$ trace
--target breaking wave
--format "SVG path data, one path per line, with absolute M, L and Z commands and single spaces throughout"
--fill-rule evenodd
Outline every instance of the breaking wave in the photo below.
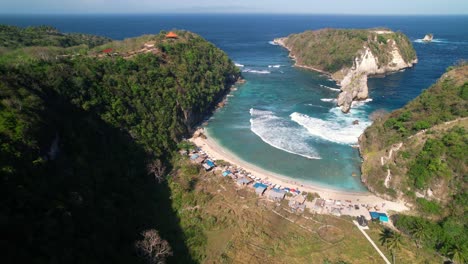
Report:
M 271 45 L 277 46 L 278 44 L 273 41 L 269 41 L 267 42 Z
M 310 146 L 307 141 L 311 137 L 302 129 L 293 127 L 289 121 L 274 115 L 274 113 L 270 111 L 264 111 L 251 108 L 250 113 L 251 117 L 250 121 L 251 127 L 251 131 L 261 138 L 263 141 L 271 146 L 284 151 L 311 159 L 321 159 L 315 149 Z
M 319 100 L 322 100 L 320 101 L 327 102 L 331 102 L 336 103 L 337 101 L 337 99 L 335 98 L 323 98 Z
M 353 107 L 358 107 L 362 106 L 366 103 L 373 101 L 373 99 L 369 98 L 364 100 L 358 101 L 353 101 L 351 105 Z
M 244 67 L 244 65 L 239 63 L 235 63 L 235 67 L 236 66 L 240 68 Z
M 268 68 L 279 68 L 282 66 L 280 65 L 268 65 Z
M 262 74 L 269 74 L 272 72 L 265 70 L 258 70 L 248 69 L 248 68 L 241 71 L 243 72 L 249 73 Z
M 326 118 L 324 119 L 315 118 L 301 113 L 295 112 L 290 115 L 291 120 L 306 128 L 310 134 L 325 140 L 341 144 L 355 144 L 358 142 L 358 138 L 371 123 L 367 118 L 364 110 L 360 109 L 351 109 L 350 113 L 346 114 L 342 113 L 339 107 L 335 107 L 330 110 Z M 353 124 L 354 120 L 358 120 L 358 124 Z
M 468 44 L 468 42 L 451 41 L 444 39 L 434 39 L 430 42 L 423 41 L 423 39 L 417 39 L 412 42 L 419 43 L 426 43 L 428 44 L 432 43 L 449 44 Z
M 338 91 L 342 91 L 338 88 L 335 88 L 324 85 L 320 85 L 320 87 L 329 89 L 330 90 L 340 92 Z

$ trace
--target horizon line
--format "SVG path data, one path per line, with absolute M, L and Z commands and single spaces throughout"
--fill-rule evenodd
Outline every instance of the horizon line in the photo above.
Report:
M 60 13 L 56 12 L 52 13 L 42 13 L 27 12 L 23 13 L 0 13 L 0 16 L 9 15 L 7 16 L 24 15 L 322 15 L 345 16 L 468 16 L 468 13 L 464 13 L 456 14 L 455 13 L 441 14 L 436 13 L 432 14 L 428 13 L 428 14 L 419 13 L 409 14 L 398 14 L 388 13 L 390 14 L 382 13 L 373 14 L 355 13 L 280 13 L 272 12 L 274 13 L 258 12 L 248 12 L 244 13 L 240 12 L 210 12 L 206 13 L 196 12 L 144 12 L 126 13 L 122 12 L 102 13 L 65 13 L 67 12 Z

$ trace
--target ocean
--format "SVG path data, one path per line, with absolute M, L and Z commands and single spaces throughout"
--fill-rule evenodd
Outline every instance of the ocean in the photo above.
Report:
M 448 67 L 463 59 L 468 60 L 468 16 L 361 16 L 327 15 L 168 15 L 46 15 L 0 16 L 0 23 L 23 26 L 38 25 L 52 25 L 64 32 L 81 32 L 106 36 L 119 39 L 157 33 L 162 30 L 185 29 L 199 34 L 226 52 L 238 66 L 247 82 L 229 95 L 227 105 L 211 117 L 206 128 L 211 137 L 241 159 L 267 170 L 298 180 L 340 190 L 366 191 L 360 180 L 360 159 L 358 151 L 350 146 L 357 143 L 357 138 L 371 122 L 368 117 L 372 112 L 382 109 L 389 111 L 401 107 L 435 82 Z M 405 33 L 412 41 L 420 62 L 412 68 L 380 78 L 369 78 L 370 97 L 366 102 L 357 103 L 348 114 L 343 114 L 336 106 L 334 100 L 338 93 L 336 84 L 319 73 L 293 67 L 287 51 L 271 42 L 275 38 L 299 32 L 327 27 L 338 28 L 360 28 L 385 27 Z M 433 33 L 436 39 L 431 43 L 424 43 L 420 40 L 428 33 Z M 358 125 L 351 124 L 356 120 L 360 121 Z

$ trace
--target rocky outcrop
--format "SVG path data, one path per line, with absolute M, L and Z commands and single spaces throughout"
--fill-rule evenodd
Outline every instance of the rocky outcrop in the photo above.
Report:
M 341 92 L 338 96 L 337 103 L 345 113 L 349 111 L 353 101 L 368 99 L 367 77 L 375 75 L 383 75 L 413 66 L 417 59 L 411 44 L 403 34 L 385 30 L 337 30 L 327 29 L 298 34 L 294 34 L 288 37 L 275 39 L 275 43 L 287 49 L 290 53 L 290 57 L 296 61 L 295 66 L 306 68 L 328 74 L 341 86 Z M 309 48 L 312 52 L 321 52 L 321 54 L 312 54 L 302 49 Z M 353 46 L 353 48 L 346 47 L 347 41 Z M 315 55 L 324 57 L 319 59 L 313 59 Z M 343 58 L 349 57 L 349 61 L 344 61 Z M 323 53 L 328 53 L 326 58 Z M 355 44 L 361 42 L 362 44 Z
M 424 38 L 423 37 L 422 41 L 427 42 L 432 42 L 433 38 L 433 34 L 426 34 Z
M 417 58 L 409 62 L 404 61 L 396 44 L 392 39 L 386 44 L 393 46 L 389 55 L 391 58 L 390 62 L 384 65 L 379 66 L 378 58 L 373 54 L 369 47 L 364 47 L 359 53 L 354 60 L 353 67 L 342 69 L 340 73 L 332 75 L 333 78 L 338 81 L 341 86 L 341 92 L 338 96 L 337 104 L 341 107 L 341 110 L 345 113 L 349 111 L 354 100 L 363 100 L 368 98 L 368 89 L 367 82 L 368 76 L 377 75 L 382 75 L 397 71 L 405 68 L 412 67 L 414 63 L 417 63 Z M 341 76 L 345 76 L 340 81 L 337 76 Z

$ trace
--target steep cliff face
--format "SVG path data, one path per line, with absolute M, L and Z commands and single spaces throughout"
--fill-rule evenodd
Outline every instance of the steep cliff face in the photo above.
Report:
M 468 65 L 462 65 L 452 69 L 442 76 L 439 81 L 401 109 L 394 111 L 390 115 L 377 119 L 360 137 L 360 150 L 364 161 L 362 165 L 362 180 L 372 192 L 391 199 L 402 198 L 410 202 L 425 203 L 424 199 L 436 204 L 447 205 L 460 194 L 466 193 L 467 184 L 464 178 L 467 174 L 468 140 L 466 132 L 468 128 Z
M 326 29 L 324 30 L 310 31 L 299 34 L 293 34 L 285 38 L 275 39 L 276 43 L 288 49 L 292 58 L 296 60 L 296 66 L 307 68 L 330 74 L 335 81 L 341 86 L 341 92 L 338 97 L 337 103 L 341 108 L 343 112 L 348 112 L 353 100 L 362 100 L 368 97 L 367 77 L 374 75 L 381 75 L 400 70 L 411 66 L 418 61 L 415 52 L 407 37 L 400 33 L 396 33 L 388 30 L 352 30 Z

